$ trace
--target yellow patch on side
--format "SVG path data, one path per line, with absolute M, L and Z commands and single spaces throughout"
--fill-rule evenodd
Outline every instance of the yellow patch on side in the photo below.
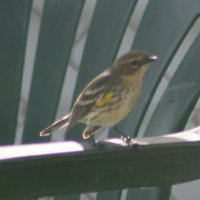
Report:
M 104 95 L 101 99 L 96 102 L 95 106 L 102 106 L 112 101 L 113 100 L 112 95 L 112 93 L 108 93 Z

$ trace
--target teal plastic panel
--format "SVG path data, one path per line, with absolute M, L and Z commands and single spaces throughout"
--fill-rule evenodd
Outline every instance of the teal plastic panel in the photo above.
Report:
M 133 9 L 135 5 L 136 1 L 130 0 L 108 0 L 102 0 L 97 2 L 91 24 L 82 58 L 81 64 L 74 95 L 74 100 L 78 95 L 79 93 L 90 80 L 110 65 L 115 57 L 121 41 L 123 34 L 128 23 Z M 81 133 L 83 129 L 83 125 L 78 124 L 70 131 L 66 138 L 68 140 L 72 139 L 79 140 L 83 141 Z M 102 200 L 109 199 L 112 195 L 116 199 L 120 198 L 121 191 L 114 191 L 97 194 L 97 200 L 104 199 Z
M 152 64 L 145 76 L 143 86 L 142 93 L 135 106 L 133 110 L 127 118 L 117 126 L 126 133 L 130 135 L 136 136 L 146 111 L 152 98 L 155 91 L 169 63 L 180 43 L 189 29 L 200 12 L 200 2 L 197 0 L 188 1 L 186 0 L 171 0 L 167 1 L 151 0 L 148 4 L 138 30 L 133 44 L 131 49 L 138 49 L 147 51 L 151 54 L 155 54 L 159 56 L 159 60 Z M 153 189 L 159 191 L 158 197 L 153 199 L 158 199 L 161 195 L 163 200 L 168 200 L 170 195 L 170 187 L 168 188 L 155 188 Z M 140 197 L 137 190 L 137 200 L 144 199 L 141 193 Z M 116 136 L 116 134 L 111 129 L 111 136 Z M 130 191 L 132 194 L 132 198 L 134 198 L 134 191 L 129 190 L 128 195 Z M 153 197 L 150 190 L 149 192 L 149 198 Z M 147 137 L 150 132 L 148 131 L 146 135 Z M 158 116 L 161 118 L 163 115 Z
M 178 69 L 170 82 L 159 103 L 150 121 L 146 131 L 146 135 L 150 135 L 153 136 L 158 135 L 165 134 L 178 131 L 183 130 L 194 107 L 200 95 L 200 58 L 199 54 L 200 50 L 200 34 L 193 43 L 188 52 L 184 57 L 184 58 Z
M 132 199 L 138 200 L 142 199 L 143 200 L 163 200 L 170 199 L 171 189 L 171 187 L 163 187 L 159 188 L 155 188 L 151 189 L 152 188 L 144 189 L 145 188 L 139 189 L 135 189 L 129 190 L 128 194 L 127 192 L 127 196 L 126 200 L 134 200 Z
M 136 136 L 144 115 L 152 98 L 156 88 L 176 50 L 193 22 L 200 13 L 200 1 L 196 0 L 186 1 L 188 0 L 171 0 L 165 1 L 155 0 L 151 0 L 148 5 L 146 9 L 142 20 L 136 35 L 132 48 L 137 49 L 145 50 L 151 54 L 156 54 L 159 56 L 159 60 L 151 65 L 144 78 L 142 93 L 135 106 L 133 110 L 127 118 L 118 126 L 127 133 L 131 135 Z
M 77 25 L 84 1 L 82 0 L 76 0 L 78 1 L 70 0 L 65 1 L 61 0 L 47 0 L 45 2 L 41 27 L 38 44 L 37 52 L 36 56 L 35 61 L 29 100 L 27 114 L 24 131 L 23 143 L 44 142 L 49 140 L 49 137 L 39 137 L 39 131 L 49 125 L 54 120 L 65 74 L 67 67 L 68 60 L 70 53 L 76 30 Z
M 130 0 L 102 0 L 97 2 L 90 28 L 87 39 L 84 51 L 81 64 L 74 95 L 74 99 L 77 98 L 79 93 L 91 79 L 108 67 L 113 61 L 115 57 L 124 32 L 135 5 L 136 1 Z M 68 140 L 70 139 L 83 140 L 81 134 L 83 126 L 79 124 L 70 131 L 66 138 Z
M 73 194 L 75 195 L 71 194 L 69 195 L 59 195 L 55 196 L 53 200 L 79 200 L 80 196 L 79 194 Z
M 121 199 L 121 196 L 122 190 L 111 190 L 113 191 L 98 192 L 96 200 L 101 200 L 106 199 L 104 200 L 115 199 L 113 200 Z
M 1 96 L 0 101 L 0 139 L 0 144 L 11 144 L 14 142 L 16 126 L 17 122 L 17 115 L 19 106 L 21 83 L 22 75 L 24 63 L 25 47 L 26 45 L 27 31 L 30 12 L 31 0 L 21 0 L 20 3 L 17 1 L 2 0 L 0 4 L 0 25 L 1 29 L 0 34 L 0 89 Z
M 36 144 L 18 147 L 19 146 L 9 146 L 0 149 L 0 175 L 1 179 L 0 184 L 0 193 L 1 199 L 7 199 L 11 200 L 18 199 L 30 199 L 30 197 L 36 197 L 77 193 L 84 192 L 111 190 L 111 194 L 113 189 L 132 188 L 150 188 L 154 186 L 168 186 L 170 184 L 182 183 L 188 181 L 196 180 L 200 178 L 200 139 L 199 128 L 186 133 L 178 133 L 179 137 L 168 138 L 158 137 L 146 138 L 138 140 L 138 144 L 137 148 L 127 147 L 111 144 L 104 142 L 104 148 L 95 146 L 89 143 L 74 143 L 74 145 L 70 142 L 62 142 L 55 144 Z M 169 187 L 165 190 L 161 187 L 161 190 L 155 190 L 145 189 L 137 191 L 132 195 L 132 199 L 142 199 L 139 197 L 140 193 L 143 200 L 153 200 L 157 199 L 162 200 L 166 197 L 166 192 L 169 192 Z M 64 152 L 60 145 L 71 146 L 74 152 L 69 149 Z M 192 134 L 193 141 L 185 141 Z M 111 200 L 118 197 L 114 194 L 113 197 L 109 196 Z M 37 149 L 35 155 L 30 150 Z M 15 154 L 19 149 L 22 154 Z M 56 149 L 58 150 L 56 154 L 52 153 Z M 72 199 L 70 194 L 69 199 Z

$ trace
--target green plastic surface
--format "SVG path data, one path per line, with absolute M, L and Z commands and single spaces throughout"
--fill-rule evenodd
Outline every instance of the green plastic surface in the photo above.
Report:
M 136 1 L 130 0 L 123 1 L 123 0 L 102 0 L 97 2 L 96 7 L 94 13 L 88 35 L 86 43 L 84 50 L 79 72 L 77 83 L 74 94 L 74 99 L 76 99 L 79 93 L 91 79 L 108 67 L 113 61 L 116 55 L 118 49 L 126 27 L 128 23 L 133 9 L 135 5 Z M 83 126 L 79 124 L 70 131 L 66 138 L 66 139 L 70 139 L 83 140 L 81 134 Z
M 69 0 L 65 1 L 61 0 L 47 0 L 45 2 L 37 50 L 34 67 L 27 112 L 23 138 L 23 143 L 43 142 L 49 140 L 49 137 L 40 137 L 38 132 L 54 121 L 60 95 L 69 57 L 79 18 L 84 1 L 82 0 Z
M 196 0 L 186 1 L 188 0 L 171 0 L 165 1 L 153 0 L 148 2 L 149 3 L 145 11 L 144 15 L 137 32 L 132 48 L 145 50 L 151 54 L 155 54 L 159 56 L 159 60 L 152 65 L 147 72 L 145 76 L 143 86 L 142 93 L 129 117 L 120 124 L 121 128 L 126 132 L 132 134 L 136 136 L 144 115 L 146 111 L 158 85 L 170 61 L 173 57 L 177 49 L 187 33 L 191 26 L 199 15 L 200 11 L 200 1 Z M 176 118 L 175 114 L 173 118 Z
M 183 60 L 178 69 L 174 75 L 168 86 L 160 100 L 156 110 L 152 116 L 146 131 L 146 135 L 151 135 L 152 136 L 166 134 L 170 132 L 175 132 L 180 131 L 184 129 L 190 115 L 200 95 L 200 58 L 199 54 L 200 50 L 200 34 L 194 41 L 187 54 L 185 55 Z
M 137 136 L 137 134 L 141 124 L 150 102 L 161 79 L 170 61 L 174 55 L 181 42 L 196 19 L 200 12 L 200 2 L 197 0 L 188 1 L 178 0 L 161 1 L 157 0 L 151 0 L 148 4 L 141 22 L 138 29 L 135 39 L 132 46 L 133 49 L 141 49 L 146 51 L 151 54 L 155 54 L 159 56 L 159 60 L 152 65 L 147 72 L 144 80 L 142 93 L 135 106 L 133 110 L 127 118 L 118 125 L 119 128 L 130 135 Z M 155 131 L 157 124 L 155 119 L 154 128 L 151 129 L 151 123 L 148 130 L 146 133 L 146 137 L 155 132 L 162 134 L 177 130 L 172 128 L 163 123 L 164 128 L 159 125 L 159 130 L 165 129 L 165 132 Z M 165 192 L 171 190 L 168 188 L 162 188 L 159 192 L 163 199 L 168 200 L 170 195 Z M 187 109 L 187 116 L 189 116 L 196 101 L 196 96 L 193 102 L 194 104 Z M 171 120 L 178 118 L 178 113 L 176 112 L 173 116 L 173 119 L 171 115 Z M 140 199 L 139 195 L 141 194 L 141 200 L 143 194 L 137 191 L 137 199 Z M 111 129 L 111 131 L 111 136 L 117 135 Z M 157 119 L 164 115 L 160 111 L 160 116 L 157 116 Z M 131 192 L 133 197 L 135 196 L 133 191 L 130 191 L 127 193 Z M 147 193 L 149 192 L 149 196 L 152 196 L 150 189 Z M 179 124 L 181 122 L 175 121 Z M 159 194 L 157 198 L 159 200 Z
M 121 0 L 102 0 L 97 2 L 92 20 L 82 58 L 79 74 L 77 80 L 77 84 L 75 89 L 74 98 L 75 99 L 83 88 L 91 79 L 110 65 L 115 57 L 121 41 L 123 34 L 128 23 L 133 9 L 135 5 L 136 1 L 130 0 L 123 1 Z M 83 140 L 81 134 L 83 126 L 79 124 L 70 131 L 66 138 L 67 140 L 74 139 L 79 140 Z M 116 197 L 120 198 L 121 191 L 111 191 L 113 192 L 99 193 L 97 195 L 97 199 L 110 199 L 110 197 Z
M 14 142 L 17 120 L 17 116 L 19 105 L 21 84 L 25 52 L 26 40 L 30 11 L 31 1 L 27 0 L 21 0 L 20 3 L 17 1 L 11 1 L 3 0 L 0 4 L 0 25 L 1 29 L 0 34 L 0 91 L 1 95 L 0 100 L 0 144 L 11 144 Z
M 23 142 L 28 143 L 48 141 L 49 138 L 39 137 L 38 132 L 49 124 L 54 120 L 70 53 L 75 34 L 84 2 L 84 0 L 46 0 L 45 2 L 33 75 L 26 119 L 24 131 Z M 174 54 L 190 28 L 200 14 L 200 4 L 199 0 L 170 0 L 166 1 L 154 0 L 149 1 L 136 35 L 132 48 L 144 50 L 152 54 L 157 54 L 160 58 L 158 62 L 154 63 L 145 76 L 144 84 L 141 96 L 136 106 L 127 119 L 122 122 L 118 125 L 125 133 L 132 133 L 136 136 L 146 111 L 157 86 Z M 3 0 L 0 6 L 0 22 L 2 29 L 0 33 L 1 46 L 0 51 L 0 90 L 3 95 L 0 99 L 1 118 L 0 129 L 0 144 L 12 144 L 14 140 L 19 102 L 25 50 L 27 30 L 30 12 L 31 1 L 23 0 L 19 3 Z M 99 0 L 96 5 L 83 54 L 77 83 L 74 95 L 74 100 L 81 90 L 86 84 L 92 78 L 111 64 L 115 57 L 119 47 L 125 29 L 128 23 L 136 2 L 132 0 Z M 200 35 L 198 37 L 189 50 L 163 96 L 148 126 L 145 136 L 162 134 L 172 132 L 183 129 L 198 99 L 200 91 L 200 80 L 199 76 L 200 68 L 196 63 L 200 63 L 199 53 Z M 170 186 L 165 187 L 143 190 L 129 190 L 127 194 L 127 200 L 134 198 L 138 200 L 148 199 L 157 200 L 168 200 L 170 193 Z M 101 192 L 97 194 L 97 199 L 120 199 L 121 195 L 121 190 L 113 190 L 106 192 Z M 77 126 L 68 133 L 66 140 L 73 139 L 82 140 L 81 136 L 82 126 Z M 68 196 L 70 199 L 78 199 L 80 194 Z M 56 200 L 61 199 L 67 196 L 57 196 Z M 117 135 L 111 131 L 110 136 Z M 155 170 L 160 167 L 156 165 Z
M 117 193 L 113 193 L 113 190 L 127 188 L 142 188 L 139 190 L 131 190 L 132 194 L 128 192 L 128 198 L 132 198 L 143 199 L 157 199 L 162 200 L 169 196 L 170 189 L 167 185 L 181 183 L 188 181 L 196 180 L 200 178 L 200 173 L 199 169 L 200 165 L 200 132 L 200 126 L 197 131 L 178 134 L 177 139 L 175 136 L 170 139 L 161 137 L 147 138 L 138 140 L 138 146 L 125 146 L 115 145 L 105 142 L 101 144 L 105 146 L 95 146 L 90 143 L 82 143 L 74 142 L 74 148 L 75 152 L 68 148 L 68 152 L 63 152 L 63 148 L 59 150 L 60 145 L 73 145 L 69 142 L 53 144 L 54 148 L 58 149 L 57 154 L 51 154 L 52 150 L 52 144 L 39 144 L 17 147 L 6 147 L 7 150 L 0 149 L 1 154 L 3 150 L 8 156 L 19 148 L 26 150 L 23 156 L 15 155 L 11 157 L 0 159 L 0 175 L 1 179 L 0 184 L 0 195 L 2 199 L 29 199 L 32 197 L 37 197 L 54 195 L 69 194 L 84 192 L 103 191 L 111 191 L 100 193 L 102 198 L 102 194 L 112 199 L 118 198 Z M 41 151 L 33 152 L 27 151 L 31 148 L 32 150 L 34 146 Z M 149 188 L 154 186 L 162 186 L 161 188 L 152 190 L 143 188 Z M 186 141 L 190 134 L 194 135 L 192 141 Z M 32 154 L 34 153 L 40 153 L 39 157 Z M 84 148 L 81 151 L 80 147 Z

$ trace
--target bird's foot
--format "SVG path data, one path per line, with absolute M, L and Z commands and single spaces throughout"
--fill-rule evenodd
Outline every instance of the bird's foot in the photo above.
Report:
M 102 149 L 105 147 L 105 144 L 101 143 L 103 142 L 99 142 L 96 140 L 95 139 L 93 135 L 91 137 L 91 143 L 93 147 L 96 147 Z
M 128 146 L 132 146 L 133 147 L 137 150 L 138 149 L 138 145 L 139 145 L 137 141 L 136 141 L 132 138 L 129 136 L 122 136 L 121 138 Z
M 121 138 L 123 141 L 124 142 L 129 146 L 133 145 L 132 144 L 131 137 L 129 136 L 121 136 Z
M 126 135 L 125 133 L 120 130 L 115 126 L 113 126 L 113 129 L 118 133 L 121 135 L 121 139 L 129 146 L 137 146 L 138 144 L 135 140 L 135 143 L 131 137 Z

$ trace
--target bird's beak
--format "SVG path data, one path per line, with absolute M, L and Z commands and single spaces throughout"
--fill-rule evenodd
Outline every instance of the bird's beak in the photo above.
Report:
M 149 55 L 148 60 L 149 62 L 153 62 L 157 60 L 158 60 L 158 56 L 154 55 L 150 56 Z

